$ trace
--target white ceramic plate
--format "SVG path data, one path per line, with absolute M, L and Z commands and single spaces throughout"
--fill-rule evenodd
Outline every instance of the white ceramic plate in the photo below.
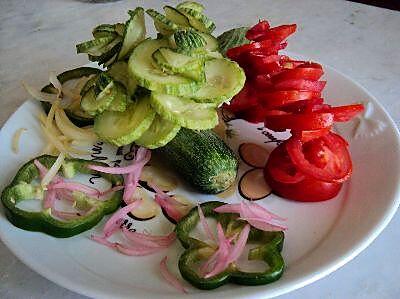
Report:
M 202 291 L 189 287 L 190 293 L 200 298 L 263 298 L 276 296 L 303 286 L 323 277 L 348 262 L 369 245 L 387 225 L 398 207 L 400 198 L 400 157 L 399 134 L 393 122 L 378 103 L 369 93 L 346 77 L 329 67 L 325 67 L 328 84 L 325 90 L 325 98 L 328 103 L 336 105 L 363 101 L 368 109 L 363 117 L 336 128 L 349 142 L 354 166 L 353 176 L 334 200 L 318 203 L 303 203 L 288 201 L 272 195 L 258 202 L 278 214 L 288 218 L 288 225 L 283 252 L 288 267 L 280 280 L 268 285 L 253 287 L 238 286 L 230 284 L 212 291 Z M 23 262 L 42 275 L 60 285 L 79 293 L 98 298 L 177 298 L 184 297 L 164 282 L 158 271 L 159 262 L 167 253 L 170 267 L 179 276 L 175 261 L 182 249 L 178 243 L 165 252 L 145 257 L 132 257 L 124 256 L 89 240 L 90 233 L 100 232 L 105 219 L 94 229 L 68 239 L 58 239 L 39 233 L 22 231 L 12 225 L 6 220 L 2 206 L 0 212 L 0 235 L 2 240 Z M 44 142 L 36 116 L 41 108 L 36 102 L 28 101 L 19 108 L 6 123 L 0 133 L 0 188 L 9 183 L 19 167 L 25 162 L 41 152 Z M 271 149 L 275 143 L 263 143 L 269 140 L 256 125 L 249 125 L 239 119 L 231 122 L 238 135 L 229 141 L 236 152 L 240 142 L 254 142 Z M 174 227 L 161 215 L 148 222 L 134 222 L 134 227 L 139 230 L 147 229 L 155 233 L 167 233 Z M 29 129 L 21 138 L 21 152 L 17 155 L 11 151 L 11 140 L 14 133 L 21 126 Z M 197 194 L 183 188 L 176 193 L 184 193 L 194 201 L 204 201 L 219 198 Z M 115 156 L 115 149 L 101 145 L 101 156 L 107 156 L 111 161 Z M 236 193 L 226 201 L 244 200 Z M 242 164 L 240 173 L 249 168 Z M 125 148 L 124 153 L 130 150 Z

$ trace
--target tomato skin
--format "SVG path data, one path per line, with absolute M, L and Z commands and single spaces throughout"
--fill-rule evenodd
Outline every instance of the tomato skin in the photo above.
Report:
M 264 41 L 257 42 L 253 42 L 249 44 L 244 44 L 244 45 L 228 49 L 227 53 L 226 51 L 226 56 L 233 60 L 237 60 L 241 54 L 252 51 L 262 51 L 262 53 L 267 54 L 274 53 L 278 47 L 273 41 L 269 40 L 262 40 Z
M 260 91 L 256 93 L 258 97 L 261 105 L 270 109 L 275 109 L 285 105 L 297 102 L 297 101 L 308 100 L 315 98 L 320 98 L 321 94 L 319 92 L 305 91 L 290 90 L 288 91 Z
M 322 92 L 322 91 L 326 84 L 326 81 L 315 81 L 300 79 L 288 79 L 288 80 L 277 82 L 279 83 L 274 84 L 274 89 L 277 90 L 303 90 L 315 92 Z
M 358 114 L 364 111 L 364 106 L 361 104 L 351 104 L 353 105 L 348 105 L 335 107 L 325 108 L 327 109 L 322 109 L 322 111 L 328 111 L 334 115 L 334 121 L 339 122 L 345 122 L 350 120 Z
M 264 176 L 266 181 L 272 189 L 274 193 L 281 197 L 292 200 L 304 202 L 314 202 L 325 201 L 334 198 L 339 192 L 342 186 L 342 183 L 331 183 L 318 180 L 306 175 L 302 181 L 295 183 L 285 183 L 279 182 L 273 179 L 270 174 L 267 167 L 264 170 Z
M 286 149 L 292 162 L 299 171 L 321 181 L 341 183 L 345 181 L 351 176 L 352 170 L 352 163 L 350 154 L 343 138 L 336 134 L 329 132 L 328 134 L 316 139 L 311 140 L 307 146 L 304 146 L 302 141 L 294 135 L 285 143 Z
M 248 30 L 245 36 L 248 40 L 256 41 L 264 35 L 265 33 L 270 27 L 269 23 L 265 20 L 261 21 L 252 27 Z
M 252 109 L 258 105 L 258 101 L 257 97 L 253 94 L 252 89 L 247 82 L 246 82 L 243 88 L 231 101 L 229 105 L 228 104 L 224 104 L 224 108 L 232 112 L 232 113 L 236 113 L 246 109 Z
M 265 31 L 264 34 L 258 36 L 256 40 L 258 41 L 267 40 L 272 40 L 278 42 L 280 42 L 284 40 L 289 36 L 295 32 L 297 28 L 297 24 L 291 24 L 289 25 L 283 25 L 271 28 Z
M 297 80 L 301 79 L 315 81 L 320 79 L 323 74 L 323 72 L 322 68 L 318 68 L 308 67 L 299 66 L 299 67 L 293 69 L 289 69 L 282 73 L 278 74 L 272 78 L 272 82 L 275 84 L 288 80 L 292 80 L 296 79 Z
M 283 131 L 287 129 L 300 130 L 314 130 L 328 128 L 333 125 L 333 115 L 330 113 L 309 113 L 299 114 L 287 113 L 280 115 L 267 115 L 264 122 L 265 127 L 275 131 Z
M 332 127 L 330 127 L 326 128 L 317 130 L 313 130 L 293 131 L 292 129 L 292 135 L 295 136 L 301 140 L 301 142 L 305 143 L 312 140 L 323 136 L 328 134 L 330 132 L 331 128 Z

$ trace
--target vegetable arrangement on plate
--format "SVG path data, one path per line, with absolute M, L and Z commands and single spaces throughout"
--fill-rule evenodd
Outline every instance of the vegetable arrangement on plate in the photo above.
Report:
M 38 116 L 48 144 L 45 151 L 59 156 L 42 155 L 28 162 L 19 170 L 11 184 L 4 189 L 1 198 L 9 221 L 21 229 L 43 232 L 55 237 L 70 237 L 92 228 L 107 214 L 113 213 L 104 226 L 101 235 L 92 235 L 91 239 L 125 255 L 140 256 L 161 252 L 178 239 L 185 250 L 180 256 L 178 266 L 183 278 L 198 289 L 213 289 L 229 282 L 245 285 L 271 284 L 282 276 L 285 265 L 282 253 L 286 220 L 254 202 L 227 203 L 211 201 L 195 205 L 164 188 L 157 180 L 141 181 L 151 158 L 150 149 L 199 192 L 209 194 L 219 193 L 229 188 L 236 180 L 239 163 L 235 154 L 212 129 L 221 121 L 217 112 L 224 109 L 249 122 L 264 122 L 265 127 L 277 131 L 291 130 L 292 137 L 278 146 L 268 157 L 252 155 L 258 147 L 245 143 L 238 152 L 250 166 L 263 169 L 265 179 L 275 193 L 285 198 L 303 201 L 322 201 L 336 196 L 345 180 L 350 178 L 352 167 L 347 141 L 332 131 L 333 123 L 347 121 L 364 109 L 361 104 L 333 107 L 323 103 L 321 94 L 326 82 L 319 80 L 323 74 L 322 66 L 313 62 L 297 61 L 278 53 L 287 46 L 286 38 L 296 30 L 296 25 L 286 25 L 270 28 L 268 22 L 261 21 L 250 29 L 243 27 L 230 30 L 216 38 L 212 35 L 215 25 L 203 12 L 204 8 L 200 3 L 186 1 L 174 7 L 164 6 L 164 15 L 152 9 L 145 10 L 140 7 L 128 12 L 130 18 L 124 23 L 98 25 L 92 30 L 93 39 L 76 45 L 77 53 L 86 53 L 90 61 L 95 61 L 105 69 L 82 67 L 50 76 L 50 84 L 38 91 L 26 85 L 32 96 L 42 102 L 46 115 Z M 92 143 L 97 139 L 119 147 L 132 144 L 132 162 L 125 166 L 104 164 L 67 156 L 85 154 L 73 146 L 87 142 Z M 153 219 L 160 210 L 176 227 L 168 235 L 162 236 L 132 231 L 124 223 L 126 216 L 142 221 Z M 239 261 L 249 244 L 257 244 L 247 253 L 247 260 L 257 260 L 267 267 L 264 271 L 243 271 Z M 104 190 L 72 180 L 76 175 L 95 175 L 109 182 Z M 168 282 L 182 292 L 187 292 L 179 280 L 168 271 L 166 256 L 160 263 L 160 272 Z M 42 210 L 33 212 L 22 209 L 19 203 L 35 198 L 42 201 Z M 145 12 L 151 18 L 158 33 L 156 38 L 146 37 Z M 192 234 L 199 226 L 204 238 L 197 238 Z M 212 230 L 207 218 L 215 220 L 217 225 Z M 113 243 L 117 232 L 125 238 Z M 256 182 L 262 176 L 246 177 Z M 60 202 L 67 206 L 66 210 L 60 209 Z

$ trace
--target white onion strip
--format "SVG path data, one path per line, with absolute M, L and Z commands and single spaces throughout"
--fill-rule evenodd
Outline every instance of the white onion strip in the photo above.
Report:
M 65 156 L 63 152 L 61 152 L 56 160 L 49 170 L 43 178 L 41 182 L 41 186 L 44 187 L 48 185 L 53 179 L 57 174 L 62 165 L 63 161 L 64 163 Z
M 20 153 L 19 152 L 19 141 L 22 134 L 22 133 L 27 131 L 27 129 L 25 128 L 19 128 L 14 134 L 12 138 L 12 151 L 16 154 Z
M 35 99 L 41 101 L 48 102 L 52 103 L 57 100 L 57 95 L 51 94 L 49 94 L 41 92 L 30 85 L 24 82 L 22 82 L 22 84 L 26 91 Z
M 76 126 L 69 120 L 63 109 L 56 109 L 55 114 L 55 119 L 57 126 L 64 135 L 73 140 L 88 140 L 91 142 L 93 142 L 97 140 L 96 136 L 92 130 L 88 129 L 83 129 Z
M 49 80 L 52 85 L 57 89 L 57 98 L 61 98 L 62 94 L 62 86 L 56 75 L 54 71 L 51 71 L 49 75 Z

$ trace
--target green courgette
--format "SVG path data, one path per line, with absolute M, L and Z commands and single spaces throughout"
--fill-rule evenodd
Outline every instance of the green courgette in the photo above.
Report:
M 225 190 L 234 183 L 237 174 L 238 166 L 238 159 L 230 148 L 213 132 L 209 130 L 201 131 L 197 131 L 181 128 L 177 135 L 165 146 L 154 150 L 161 158 L 179 173 L 179 175 L 198 191 L 209 194 L 214 194 L 219 193 Z

